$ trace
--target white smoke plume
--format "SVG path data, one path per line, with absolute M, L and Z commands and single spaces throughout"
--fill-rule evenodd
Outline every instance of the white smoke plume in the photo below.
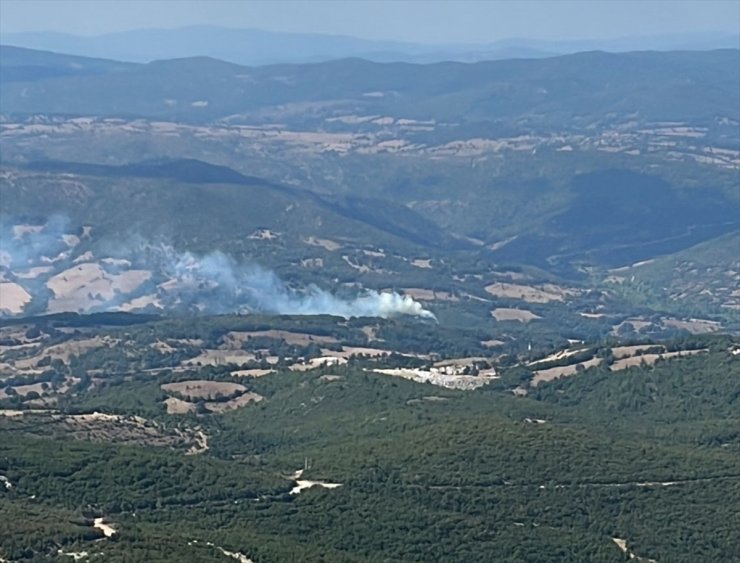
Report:
M 434 314 L 410 297 L 393 293 L 366 291 L 353 298 L 345 299 L 314 285 L 295 287 L 288 285 L 273 272 L 257 265 L 238 262 L 232 257 L 217 251 L 202 256 L 177 250 L 170 245 L 132 239 L 126 243 L 96 240 L 92 237 L 72 235 L 68 222 L 63 218 L 56 218 L 36 227 L 0 224 L 0 277 L 21 287 L 33 297 L 29 310 L 34 314 L 50 311 L 96 312 L 122 310 L 136 310 L 214 314 L 249 313 L 307 315 L 326 314 L 344 317 L 391 317 L 405 315 L 435 320 Z M 85 269 L 93 273 L 90 279 L 81 281 Z M 69 287 L 67 294 L 57 294 L 60 287 Z
M 161 269 L 171 281 L 171 285 L 181 303 L 193 302 L 196 307 L 216 312 L 250 311 L 268 313 L 302 315 L 328 314 L 347 318 L 354 317 L 379 317 L 386 318 L 405 315 L 434 319 L 434 315 L 411 297 L 392 293 L 368 291 L 353 299 L 343 299 L 314 285 L 298 289 L 290 287 L 273 272 L 255 265 L 240 265 L 232 258 L 220 252 L 215 252 L 199 257 L 189 252 L 177 253 L 170 247 L 149 247 L 149 253 L 162 263 Z

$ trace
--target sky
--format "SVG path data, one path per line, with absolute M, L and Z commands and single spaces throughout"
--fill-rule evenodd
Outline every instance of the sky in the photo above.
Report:
M 423 43 L 484 43 L 509 38 L 526 38 L 547 40 L 609 38 L 715 32 L 737 34 L 740 30 L 740 0 L 585 0 L 575 1 L 540 0 L 480 1 L 458 0 L 335 0 L 331 1 L 289 0 L 258 1 L 236 0 L 0 0 L 0 33 L 31 31 L 58 31 L 82 35 L 95 35 L 140 28 L 173 28 L 194 25 L 208 25 L 257 28 L 276 31 L 340 34 L 379 40 L 399 40 Z

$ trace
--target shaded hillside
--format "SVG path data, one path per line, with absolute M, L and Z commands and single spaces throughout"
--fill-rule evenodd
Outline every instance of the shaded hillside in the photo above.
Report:
M 65 77 L 77 77 L 102 74 L 133 69 L 137 65 L 129 63 L 42 51 L 4 45 L 0 45 L 0 79 L 1 83 L 22 82 L 33 82 Z
M 195 160 L 172 160 L 117 166 L 76 163 L 42 162 L 29 165 L 29 169 L 42 175 L 17 183 L 2 185 L 3 197 L 13 201 L 1 210 L 7 217 L 48 217 L 61 213 L 77 224 L 90 223 L 100 232 L 113 236 L 121 235 L 159 237 L 195 244 L 209 250 L 216 244 L 232 246 L 259 229 L 267 229 L 284 234 L 294 243 L 311 236 L 334 237 L 360 244 L 454 248 L 467 246 L 445 233 L 430 221 L 402 205 L 372 199 L 344 198 L 335 200 L 296 188 L 277 185 L 259 178 L 243 175 L 231 169 Z M 68 182 L 68 189 L 55 185 L 53 173 L 75 174 L 77 181 Z

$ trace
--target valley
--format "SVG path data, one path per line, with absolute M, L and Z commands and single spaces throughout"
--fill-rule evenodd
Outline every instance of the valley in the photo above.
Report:
M 740 136 L 740 50 L 600 52 L 476 62 L 382 63 L 351 59 L 252 67 L 200 56 L 142 63 L 95 59 L 2 45 L 0 60 L 0 562 L 59 561 L 244 563 L 305 562 L 524 561 L 731 561 L 740 551 L 736 530 L 740 491 Z

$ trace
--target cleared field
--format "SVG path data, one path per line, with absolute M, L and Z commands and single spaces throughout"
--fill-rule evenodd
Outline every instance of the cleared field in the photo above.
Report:
M 251 353 L 238 350 L 229 350 L 203 349 L 201 354 L 184 362 L 184 366 L 211 365 L 215 366 L 229 364 L 233 363 L 238 365 L 252 361 L 256 359 L 255 355 Z
M 48 280 L 47 287 L 53 292 L 54 296 L 49 302 L 48 309 L 50 313 L 68 311 L 84 311 L 113 299 L 117 293 L 127 294 L 135 290 L 153 275 L 149 270 L 131 270 L 116 274 L 109 274 L 99 263 L 82 263 L 57 274 Z
M 208 400 L 215 399 L 218 395 L 225 396 L 246 392 L 247 388 L 240 384 L 234 383 L 203 380 L 190 380 L 186 381 L 165 384 L 161 385 L 161 389 L 168 393 L 175 393 L 190 400 Z
M 618 371 L 643 364 L 652 365 L 659 360 L 680 357 L 684 357 L 706 352 L 706 349 L 701 349 L 697 350 L 690 350 L 671 352 L 656 354 L 644 354 L 642 355 L 623 358 L 614 362 L 609 368 L 613 371 Z
M 24 308 L 31 300 L 31 296 L 23 287 L 16 283 L 12 282 L 0 282 L 0 311 L 4 311 L 11 314 L 18 314 L 22 312 Z
M 282 340 L 291 345 L 304 346 L 314 343 L 325 344 L 333 344 L 339 342 L 336 338 L 328 336 L 314 335 L 307 333 L 292 332 L 281 330 L 264 330 L 260 331 L 239 332 L 233 331 L 228 333 L 223 337 L 224 347 L 234 349 L 239 349 L 244 343 L 253 338 L 268 338 L 278 340 Z
M 626 324 L 631 324 L 635 331 L 639 331 L 653 324 L 651 321 L 641 318 L 630 318 L 614 326 L 612 330 L 612 334 L 618 334 L 623 328 Z
M 535 374 L 531 382 L 531 386 L 535 387 L 541 383 L 564 377 L 575 375 L 577 373 L 582 370 L 597 366 L 602 362 L 602 358 L 592 358 L 592 359 L 582 362 L 565 366 L 560 366 L 542 370 L 534 371 Z
M 237 370 L 230 372 L 231 375 L 237 377 L 261 377 L 275 373 L 274 370 L 266 369 L 262 369 L 257 368 L 253 369 Z
M 721 327 L 721 323 L 714 321 L 703 319 L 696 319 L 692 318 L 687 320 L 671 319 L 664 319 L 663 322 L 664 325 L 687 331 L 693 334 L 704 334 L 718 331 Z
M 483 386 L 498 378 L 496 375 L 481 375 L 477 376 L 467 375 L 454 375 L 443 373 L 435 369 L 431 370 L 425 370 L 413 368 L 391 368 L 387 369 L 374 369 L 373 372 L 389 376 L 399 377 L 422 383 L 427 383 L 451 389 L 470 390 L 478 388 Z
M 218 413 L 237 409 L 245 406 L 251 403 L 263 400 L 262 396 L 258 394 L 249 392 L 241 395 L 240 396 L 225 402 L 206 402 L 205 406 L 209 411 Z
M 186 414 L 192 412 L 194 412 L 196 408 L 194 404 L 174 397 L 168 397 L 164 402 L 166 409 L 167 414 L 172 414 L 176 415 L 181 414 Z
M 502 282 L 496 282 L 485 287 L 485 291 L 492 295 L 501 298 L 517 299 L 532 303 L 546 303 L 554 301 L 563 301 L 567 298 L 577 295 L 577 291 L 560 287 L 553 284 L 546 284 L 539 286 L 526 285 Z
M 332 240 L 319 238 L 314 236 L 311 236 L 302 240 L 306 244 L 323 248 L 329 251 L 335 251 L 343 247 L 341 244 L 337 242 Z
M 227 401 L 207 401 L 202 404 L 208 412 L 220 413 L 240 408 L 252 403 L 256 403 L 264 399 L 258 394 L 250 392 L 246 392 L 236 397 Z M 198 406 L 193 402 L 187 401 L 174 397 L 169 397 L 164 402 L 168 414 L 177 415 L 186 414 L 196 412 Z
M 498 321 L 516 321 L 524 323 L 537 319 L 540 319 L 541 317 L 530 311 L 522 309 L 510 308 L 497 308 L 490 312 L 492 316 Z
M 611 348 L 613 358 L 617 360 L 624 358 L 627 358 L 644 352 L 651 349 L 655 349 L 657 347 L 654 345 L 636 345 L 632 346 L 620 346 Z M 665 349 L 661 346 L 657 346 L 662 350 Z

